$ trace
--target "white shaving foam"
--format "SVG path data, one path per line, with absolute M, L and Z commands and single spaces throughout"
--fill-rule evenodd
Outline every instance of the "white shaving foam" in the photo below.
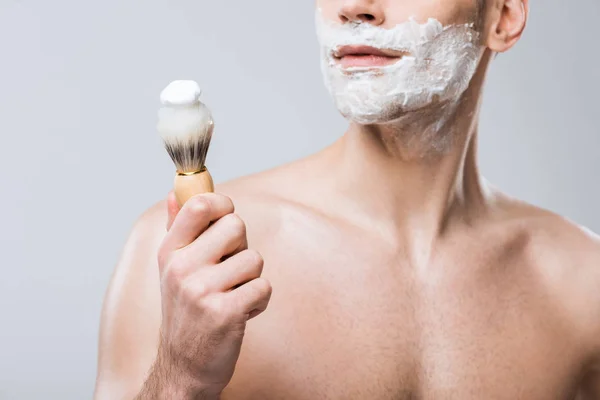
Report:
M 184 106 L 198 103 L 201 93 L 201 89 L 197 82 L 190 80 L 175 80 L 161 91 L 160 98 L 162 104 L 168 106 Z
M 172 82 L 161 92 L 160 99 L 163 106 L 158 110 L 158 120 L 157 129 L 160 135 L 165 141 L 175 145 L 183 143 L 196 142 L 205 137 L 210 133 L 213 125 L 213 120 L 210 111 L 199 99 L 201 92 L 200 86 L 194 81 L 177 80 Z
M 430 18 L 426 23 L 420 24 L 413 18 L 390 29 L 385 29 L 367 22 L 349 22 L 342 24 L 326 21 L 317 9 L 316 18 L 317 33 L 321 49 L 321 66 L 326 87 L 331 94 L 338 109 L 346 118 L 361 124 L 373 124 L 391 122 L 412 111 L 420 110 L 435 104 L 457 100 L 468 87 L 477 67 L 480 55 L 479 37 L 472 24 L 444 26 L 436 19 Z M 335 59 L 334 52 L 344 45 L 369 46 L 382 50 L 400 51 L 409 53 L 393 64 L 379 67 L 361 67 L 343 68 Z

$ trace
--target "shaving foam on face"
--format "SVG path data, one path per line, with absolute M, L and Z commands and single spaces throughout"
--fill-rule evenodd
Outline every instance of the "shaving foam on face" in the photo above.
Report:
M 385 29 L 367 22 L 349 22 L 342 24 L 325 21 L 318 9 L 316 16 L 317 33 L 321 49 L 321 66 L 326 87 L 331 94 L 338 109 L 346 118 L 361 124 L 371 124 L 391 122 L 412 111 L 420 110 L 434 104 L 457 100 L 468 87 L 477 67 L 480 55 L 479 37 L 472 24 L 444 26 L 433 18 L 421 25 L 412 18 L 390 29 Z M 393 64 L 379 67 L 362 67 L 342 68 L 333 55 L 336 50 L 345 45 L 368 46 L 383 50 L 401 51 L 406 54 Z

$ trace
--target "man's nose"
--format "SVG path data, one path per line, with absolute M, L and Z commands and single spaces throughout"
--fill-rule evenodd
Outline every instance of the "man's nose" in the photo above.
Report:
M 382 25 L 385 19 L 383 10 L 380 4 L 382 1 L 372 0 L 344 0 L 338 12 L 338 16 L 341 22 L 345 23 L 348 22 L 366 22 L 375 25 Z

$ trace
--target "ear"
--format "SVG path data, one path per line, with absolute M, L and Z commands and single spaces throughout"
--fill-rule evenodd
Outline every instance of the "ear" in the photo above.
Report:
M 487 39 L 486 44 L 492 51 L 500 53 L 509 50 L 520 38 L 526 25 L 529 9 L 528 4 L 529 0 L 493 0 L 493 6 L 488 10 L 487 15 L 488 20 L 484 27 L 487 34 Z

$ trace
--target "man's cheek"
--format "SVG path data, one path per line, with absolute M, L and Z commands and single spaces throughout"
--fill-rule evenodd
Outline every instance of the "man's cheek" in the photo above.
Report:
M 405 22 L 411 18 L 421 23 L 426 22 L 429 18 L 433 18 L 441 22 L 443 26 L 462 24 L 476 22 L 474 21 L 476 14 L 478 0 L 403 0 L 399 1 L 391 1 L 385 8 L 385 26 L 390 27 Z
M 316 12 L 321 14 L 324 19 L 331 21 L 338 21 L 338 17 L 337 17 L 339 9 L 342 5 L 340 0 L 316 0 Z

